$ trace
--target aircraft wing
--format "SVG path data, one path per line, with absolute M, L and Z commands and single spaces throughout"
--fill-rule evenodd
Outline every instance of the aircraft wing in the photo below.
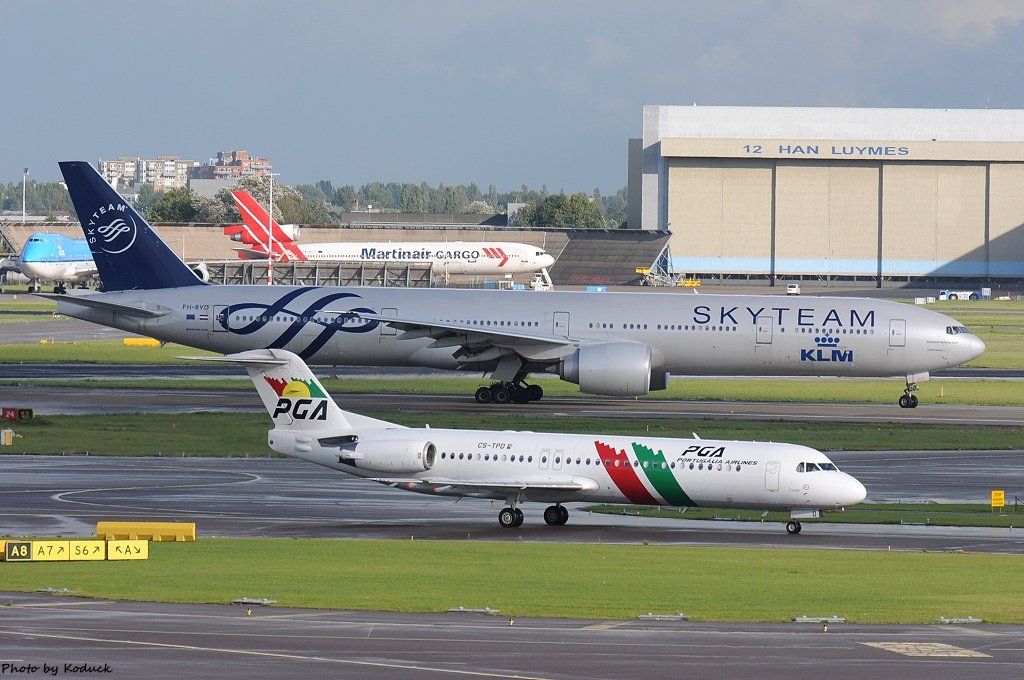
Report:
M 425 479 L 405 478 L 372 478 L 373 481 L 393 487 L 415 485 L 421 485 L 446 491 L 456 490 L 467 495 L 475 493 L 495 493 L 541 491 L 587 491 L 596 489 L 596 482 L 576 478 L 562 482 L 549 482 L 545 483 L 489 480 L 475 481 L 471 482 L 445 478 L 429 478 Z
M 342 313 L 362 319 L 377 321 L 402 331 L 398 339 L 433 338 L 432 348 L 455 347 L 462 348 L 455 356 L 471 361 L 478 361 L 496 358 L 508 350 L 528 360 L 538 362 L 555 361 L 576 351 L 582 345 L 580 340 L 558 335 L 505 328 L 483 327 L 475 325 L 441 321 L 394 317 L 354 311 Z
M 94 299 L 93 295 L 72 295 L 48 293 L 35 293 L 37 296 L 62 302 L 109 311 L 124 315 L 145 318 L 153 318 L 167 315 L 172 310 L 162 307 L 153 309 L 145 307 L 137 307 Z

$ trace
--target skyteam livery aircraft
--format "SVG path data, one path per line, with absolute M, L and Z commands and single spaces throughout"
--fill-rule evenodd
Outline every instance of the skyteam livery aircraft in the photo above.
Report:
M 248 259 L 267 259 L 269 248 L 273 249 L 274 259 L 280 261 L 308 261 L 325 260 L 349 262 L 379 262 L 395 264 L 429 263 L 434 274 L 459 274 L 496 275 L 538 272 L 552 265 L 555 259 L 541 248 L 522 243 L 497 241 L 493 242 L 464 242 L 460 241 L 355 243 L 337 242 L 302 244 L 295 243 L 299 232 L 297 225 L 279 225 L 248 192 L 235 190 L 232 194 L 245 224 L 225 227 L 225 234 L 236 240 L 247 244 L 246 248 L 236 249 L 240 257 Z
M 220 357 L 189 357 L 198 360 L 236 362 L 244 365 L 273 421 L 267 442 L 274 451 L 404 490 L 434 495 L 494 499 L 507 503 L 497 516 L 502 527 L 518 527 L 525 520 L 519 505 L 527 501 L 550 503 L 542 515 L 548 525 L 564 525 L 570 516 L 563 502 L 622 503 L 684 507 L 748 508 L 791 512 L 786 529 L 791 535 L 801 532 L 800 519 L 819 517 L 823 511 L 839 510 L 865 500 L 866 490 L 858 480 L 842 472 L 821 452 L 798 445 L 693 439 L 412 428 L 347 412 L 338 407 L 303 361 L 293 353 L 279 349 L 262 349 Z
M 667 388 L 667 375 L 904 376 L 908 385 L 899 403 L 906 408 L 918 404 L 912 390 L 933 371 L 958 365 L 981 355 L 985 344 L 954 319 L 929 310 L 883 300 L 852 298 L 710 295 L 642 292 L 618 293 L 552 292 L 346 287 L 206 285 L 164 243 L 87 162 L 64 162 L 60 165 L 107 292 L 84 295 L 46 295 L 58 301 L 57 312 L 171 342 L 226 353 L 263 348 L 291 350 L 312 364 L 417 366 L 490 372 L 495 383 L 476 391 L 478 402 L 525 402 L 541 398 L 541 387 L 524 383 L 530 372 L 551 372 L 593 394 L 636 396 Z

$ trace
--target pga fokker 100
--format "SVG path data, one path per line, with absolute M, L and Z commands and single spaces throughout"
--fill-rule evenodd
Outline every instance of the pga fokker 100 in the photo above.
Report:
M 819 517 L 822 512 L 845 509 L 866 499 L 865 487 L 851 475 L 841 472 L 822 452 L 800 445 L 717 440 L 416 428 L 409 428 L 341 410 L 299 356 L 284 350 L 266 348 L 220 357 L 189 357 L 198 360 L 235 362 L 244 365 L 274 423 L 267 440 L 272 450 L 400 489 L 432 495 L 494 499 L 507 503 L 497 516 L 501 527 L 519 527 L 525 519 L 519 505 L 527 501 L 550 503 L 542 515 L 547 525 L 564 525 L 570 517 L 563 503 L 581 501 L 688 507 L 744 508 L 789 511 L 788 533 L 800 533 L 800 519 Z
M 476 391 L 477 402 L 528 402 L 542 397 L 541 386 L 525 382 L 530 373 L 554 373 L 591 394 L 636 396 L 667 388 L 668 375 L 738 375 L 906 377 L 906 388 L 898 403 L 905 408 L 918 405 L 913 390 L 934 371 L 956 366 L 981 355 L 985 344 L 954 319 L 934 311 L 889 301 L 861 298 L 705 295 L 641 292 L 618 293 L 552 292 L 350 287 L 208 285 L 198 278 L 87 162 L 61 162 L 61 169 L 107 292 L 84 295 L 53 295 L 59 313 L 167 341 L 224 353 L 264 348 L 291 350 L 310 363 L 335 365 L 410 366 L 489 372 L 494 382 Z

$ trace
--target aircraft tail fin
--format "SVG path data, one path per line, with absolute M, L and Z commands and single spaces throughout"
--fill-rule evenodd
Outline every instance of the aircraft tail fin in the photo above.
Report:
M 303 360 L 293 353 L 282 349 L 260 349 L 222 356 L 202 356 L 182 357 L 197 360 L 238 363 L 245 367 L 277 429 L 309 432 L 317 436 L 338 436 L 359 430 L 398 428 L 403 426 L 341 410 Z
M 170 288 L 206 285 L 160 238 L 126 200 L 117 193 L 89 163 L 82 161 L 66 161 L 59 164 L 105 290 L 109 291 Z
M 225 234 L 250 245 L 264 246 L 264 253 L 271 240 L 269 233 L 273 233 L 273 251 L 275 258 L 283 261 L 294 260 L 306 260 L 305 256 L 295 243 L 295 239 L 299 237 L 296 225 L 285 225 L 287 229 L 283 228 L 252 195 L 242 189 L 231 192 L 243 221 L 243 225 L 235 225 L 225 228 Z

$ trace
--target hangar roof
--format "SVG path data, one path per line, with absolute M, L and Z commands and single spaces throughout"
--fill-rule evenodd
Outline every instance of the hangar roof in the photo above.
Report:
M 643 142 L 645 147 L 665 138 L 797 138 L 838 140 L 887 139 L 907 141 L 1024 142 L 1024 109 L 949 109 L 717 106 L 675 106 L 645 105 L 644 110 L 644 129 Z

